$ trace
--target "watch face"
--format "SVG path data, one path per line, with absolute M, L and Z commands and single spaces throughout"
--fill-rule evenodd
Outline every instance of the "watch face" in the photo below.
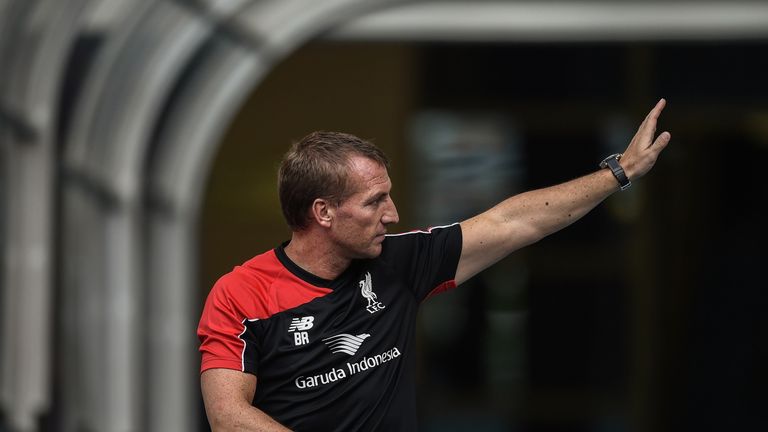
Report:
M 605 168 L 608 166 L 608 162 L 612 160 L 617 160 L 617 158 L 618 154 L 612 154 L 604 159 L 604 160 L 600 162 L 600 166 L 601 168 Z
M 616 153 L 607 157 L 602 161 L 600 163 L 600 168 L 605 168 L 609 166 L 609 162 L 612 161 L 618 161 L 622 155 L 623 154 L 617 153 Z

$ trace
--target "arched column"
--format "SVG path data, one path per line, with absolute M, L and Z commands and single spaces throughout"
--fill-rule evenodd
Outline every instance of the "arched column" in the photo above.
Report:
M 0 285 L 0 329 L 2 333 L 0 337 L 0 405 L 10 426 L 19 431 L 35 430 L 37 417 L 50 410 L 53 312 L 52 286 L 55 269 L 54 257 L 55 191 L 57 144 L 56 134 L 60 89 L 65 70 L 67 56 L 75 39 L 85 0 L 72 0 L 66 3 L 53 0 L 31 0 L 22 2 L 5 2 L 0 11 L 0 121 L 1 181 L 2 213 L 2 281 Z

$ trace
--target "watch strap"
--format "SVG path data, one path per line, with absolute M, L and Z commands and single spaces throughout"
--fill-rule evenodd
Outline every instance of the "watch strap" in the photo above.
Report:
M 614 176 L 618 182 L 622 191 L 626 190 L 631 186 L 631 182 L 627 176 L 625 172 L 619 163 L 619 159 L 621 158 L 622 154 L 614 154 L 604 159 L 600 164 L 600 168 L 609 168 Z

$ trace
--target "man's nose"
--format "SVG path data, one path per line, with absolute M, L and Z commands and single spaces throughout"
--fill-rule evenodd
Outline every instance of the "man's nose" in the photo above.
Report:
M 395 205 L 391 198 L 389 198 L 387 208 L 386 208 L 381 220 L 383 224 L 395 224 L 399 222 L 399 216 Z

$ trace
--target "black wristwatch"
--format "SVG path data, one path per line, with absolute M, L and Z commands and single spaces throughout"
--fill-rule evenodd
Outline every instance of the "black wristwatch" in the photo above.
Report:
M 621 166 L 618 162 L 623 155 L 619 153 L 617 153 L 609 156 L 599 163 L 600 168 L 609 168 L 615 177 L 619 184 L 622 191 L 627 190 L 631 186 L 631 182 Z

